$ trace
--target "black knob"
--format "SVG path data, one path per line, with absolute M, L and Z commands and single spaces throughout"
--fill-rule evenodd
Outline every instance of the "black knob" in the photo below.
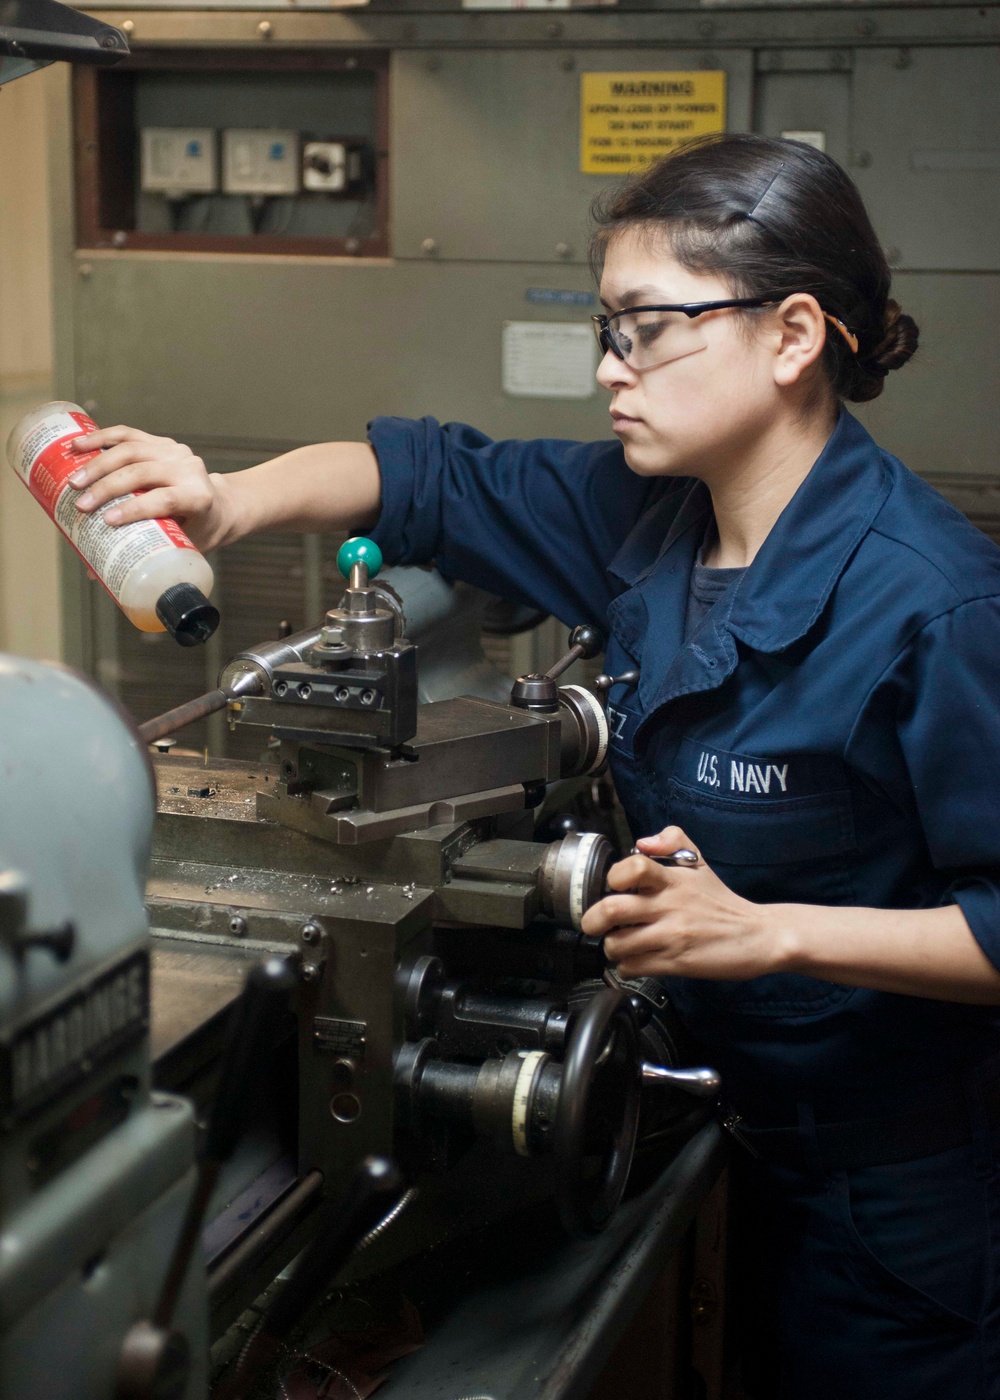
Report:
M 572 649 L 579 649 L 579 657 L 583 659 L 590 659 L 602 652 L 604 645 L 604 636 L 598 628 L 587 624 L 578 626 L 571 631 L 569 638 L 569 644 Z

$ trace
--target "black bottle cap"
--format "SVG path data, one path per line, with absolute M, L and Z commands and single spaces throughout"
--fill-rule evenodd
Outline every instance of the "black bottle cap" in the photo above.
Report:
M 167 630 L 181 646 L 189 647 L 205 643 L 215 631 L 220 620 L 219 611 L 198 588 L 191 584 L 181 583 L 168 588 L 160 597 L 156 605 L 156 614 Z

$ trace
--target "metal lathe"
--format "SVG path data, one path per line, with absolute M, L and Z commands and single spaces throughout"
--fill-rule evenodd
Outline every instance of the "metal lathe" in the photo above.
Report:
M 568 1230 L 584 1237 L 606 1226 L 623 1195 L 637 1141 L 677 1145 L 718 1083 L 712 1071 L 679 1069 L 679 1040 L 657 983 L 622 983 L 579 924 L 601 894 L 617 850 L 608 835 L 563 818 L 538 840 L 538 815 L 591 781 L 604 764 L 608 728 L 598 694 L 557 680 L 573 661 L 601 649 L 593 629 L 575 628 L 567 655 L 547 673 L 519 677 L 504 701 L 469 694 L 418 704 L 417 646 L 406 635 L 405 598 L 376 582 L 378 547 L 359 539 L 341 549 L 345 594 L 319 627 L 247 650 L 224 667 L 217 690 L 133 731 L 88 684 L 68 672 L 7 659 L 0 686 L 3 756 L 11 798 L 3 804 L 0 976 L 5 1121 L 1 1272 L 0 1395 L 55 1396 L 203 1396 L 206 1348 L 317 1235 L 366 1243 L 348 1267 L 362 1274 L 547 1196 Z M 146 749 L 212 708 L 259 732 L 259 762 L 157 754 L 155 823 Z M 396 1192 L 370 1195 L 345 1237 L 342 1216 L 362 1161 L 394 1162 Z M 54 1392 L 45 1331 L 73 1316 L 76 1360 Z M 39 772 L 22 737 L 45 710 L 64 758 Z

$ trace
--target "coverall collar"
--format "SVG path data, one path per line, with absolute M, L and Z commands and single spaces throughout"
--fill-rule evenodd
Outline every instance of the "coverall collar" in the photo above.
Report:
M 840 576 L 890 492 L 890 479 L 875 441 L 851 414 L 843 410 L 828 442 L 733 591 L 717 605 L 701 629 L 684 645 L 683 633 L 691 571 L 711 512 L 710 492 L 702 482 L 672 483 L 659 502 L 646 512 L 611 565 L 610 572 L 628 587 L 611 605 L 615 629 L 640 666 L 639 701 L 646 712 L 683 694 L 718 688 L 736 667 L 736 640 L 761 653 L 780 653 L 807 634 L 818 620 Z M 673 517 L 664 536 L 663 520 L 668 511 Z

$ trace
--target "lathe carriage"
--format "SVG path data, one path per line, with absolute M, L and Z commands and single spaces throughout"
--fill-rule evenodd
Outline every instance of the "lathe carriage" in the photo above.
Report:
M 341 551 L 348 590 L 323 627 L 264 645 L 231 661 L 204 706 L 225 706 L 230 723 L 260 729 L 260 763 L 163 755 L 156 760 L 159 806 L 147 899 L 153 933 L 153 1043 L 158 1083 L 201 1100 L 209 1097 L 226 1014 L 249 963 L 277 954 L 297 970 L 287 1038 L 276 1050 L 271 1083 L 260 1090 L 259 1120 L 219 1189 L 206 1235 L 216 1327 L 235 1316 L 309 1233 L 309 1219 L 344 1187 L 359 1160 L 371 1152 L 392 1156 L 421 1187 L 421 1202 L 394 1231 L 393 1248 L 414 1249 L 544 1192 L 554 1193 L 567 1228 L 587 1234 L 603 1227 L 622 1195 L 637 1135 L 643 1075 L 668 1079 L 679 1054 L 659 987 L 619 985 L 599 946 L 580 934 L 581 915 L 602 893 L 616 850 L 606 834 L 572 829 L 555 841 L 535 840 L 536 816 L 548 787 L 585 778 L 604 768 L 608 732 L 600 698 L 584 686 L 557 686 L 562 669 L 601 646 L 593 629 L 576 628 L 569 654 L 549 674 L 519 678 L 507 704 L 470 695 L 417 704 L 416 654 L 396 598 L 368 578 L 375 547 L 357 540 Z M 647 1136 L 691 1117 L 692 1100 L 657 1087 L 646 1094 L 643 1128 Z M 711 1093 L 713 1079 L 681 1073 L 680 1086 Z M 155 739 L 186 716 L 180 712 L 143 728 Z

